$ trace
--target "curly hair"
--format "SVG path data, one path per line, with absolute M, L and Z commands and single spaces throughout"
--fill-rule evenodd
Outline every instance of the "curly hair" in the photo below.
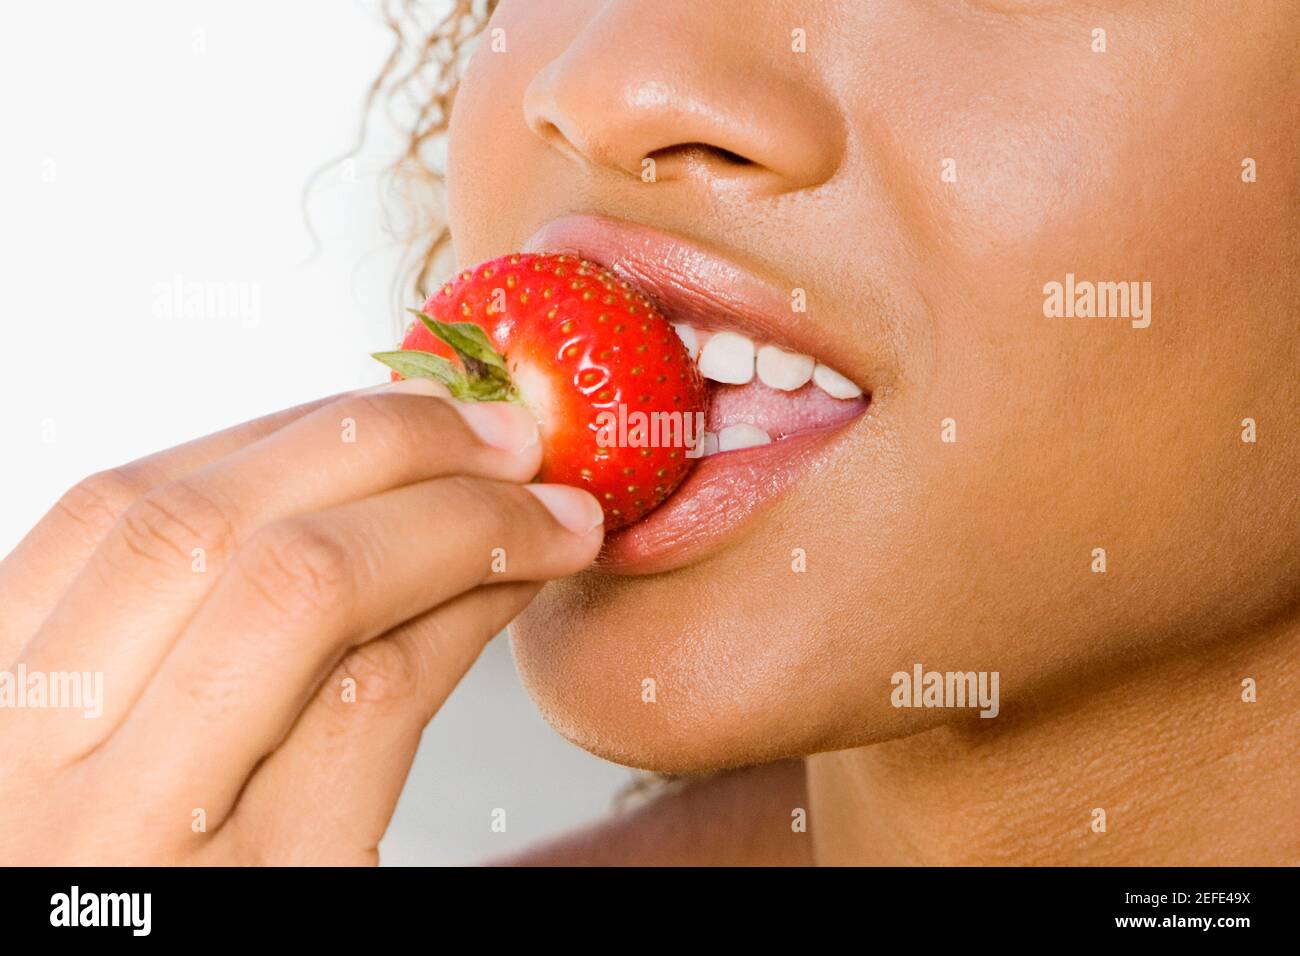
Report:
M 445 271 L 441 258 L 448 249 L 450 237 L 445 215 L 443 142 L 457 88 L 473 45 L 497 5 L 497 0 L 445 0 L 437 5 L 424 0 L 383 0 L 382 17 L 393 37 L 393 49 L 366 94 L 358 145 L 365 141 L 367 122 L 378 108 L 403 136 L 404 149 L 387 170 L 387 185 L 401 195 L 401 212 L 412 219 L 404 228 L 395 228 L 390 217 L 389 227 L 407 245 L 408 253 L 397 278 L 399 296 L 425 298 L 438 271 Z M 431 8 L 445 6 L 445 12 L 437 16 Z

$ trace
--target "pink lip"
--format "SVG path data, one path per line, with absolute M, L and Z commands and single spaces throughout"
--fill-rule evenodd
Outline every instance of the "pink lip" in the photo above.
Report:
M 789 488 L 818 461 L 831 455 L 830 441 L 845 425 L 802 433 L 772 444 L 703 458 L 673 495 L 643 520 L 608 536 L 596 567 L 620 574 L 650 574 L 684 566 L 707 555 L 730 539 L 750 517 Z
M 703 329 L 727 329 L 817 357 L 836 368 L 855 370 L 854 356 L 804 314 L 791 312 L 789 293 L 699 247 L 655 230 L 604 217 L 572 216 L 549 222 L 526 243 L 524 251 L 569 252 L 587 257 L 623 275 L 653 298 L 669 318 Z M 724 545 L 756 513 L 834 453 L 835 441 L 869 406 L 864 398 L 836 424 L 802 431 L 768 445 L 701 458 L 689 477 L 663 505 L 637 524 L 608 536 L 597 568 L 621 574 L 650 574 L 685 566 Z

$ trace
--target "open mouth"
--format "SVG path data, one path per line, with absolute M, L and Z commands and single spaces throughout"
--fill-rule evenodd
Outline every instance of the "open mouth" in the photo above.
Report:
M 721 546 L 755 513 L 834 453 L 833 440 L 870 407 L 870 386 L 838 370 L 852 368 L 856 356 L 791 304 L 798 299 L 726 260 L 669 235 L 621 221 L 591 216 L 573 216 L 551 222 L 531 238 L 524 250 L 577 254 L 613 269 L 650 296 L 672 322 L 707 383 L 709 395 L 701 460 L 670 498 L 641 522 L 609 535 L 597 567 L 623 574 L 653 573 L 683 566 Z
M 704 457 L 756 447 L 847 422 L 859 415 L 867 401 L 862 389 L 845 376 L 805 354 L 790 351 L 771 343 L 757 343 L 739 332 L 698 329 L 686 323 L 674 326 L 704 378 L 710 383 L 702 453 Z

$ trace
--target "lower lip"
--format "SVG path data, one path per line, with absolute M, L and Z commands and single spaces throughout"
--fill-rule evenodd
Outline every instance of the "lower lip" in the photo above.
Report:
M 834 439 L 845 432 L 854 419 L 834 426 L 803 431 L 767 445 L 712 455 L 701 459 L 685 481 L 666 502 L 639 523 L 609 535 L 596 567 L 607 572 L 631 575 L 657 573 L 685 566 L 721 548 L 749 519 L 832 455 Z

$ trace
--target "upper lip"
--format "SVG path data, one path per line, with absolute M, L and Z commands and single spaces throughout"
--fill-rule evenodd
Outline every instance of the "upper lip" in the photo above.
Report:
M 700 329 L 736 331 L 760 343 L 772 343 L 790 351 L 806 354 L 844 374 L 870 393 L 869 383 L 864 381 L 860 370 L 865 364 L 850 344 L 837 340 L 831 323 L 819 322 L 808 312 L 793 311 L 791 298 L 798 283 L 785 288 L 697 244 L 649 227 L 597 215 L 572 215 L 549 221 L 526 242 L 524 252 L 574 253 L 609 268 L 648 295 L 673 323 L 684 323 Z

